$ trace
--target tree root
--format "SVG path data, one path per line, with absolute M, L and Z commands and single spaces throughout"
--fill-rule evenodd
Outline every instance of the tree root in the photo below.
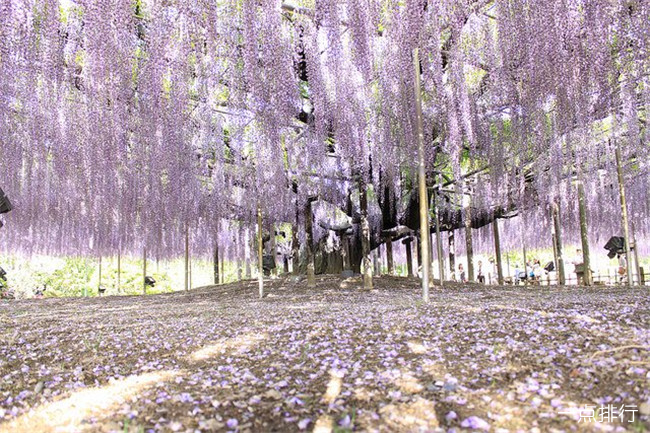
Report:
M 643 366 L 650 365 L 650 362 L 638 361 L 628 361 L 627 363 L 630 365 L 634 365 Z
M 617 352 L 625 350 L 633 349 L 650 351 L 650 346 L 630 345 L 625 345 L 627 346 L 623 346 L 605 350 L 595 352 L 591 355 L 590 359 L 594 359 L 597 356 L 605 354 Z

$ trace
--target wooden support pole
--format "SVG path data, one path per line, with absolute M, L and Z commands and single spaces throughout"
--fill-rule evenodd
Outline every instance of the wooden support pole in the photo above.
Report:
M 143 294 L 146 295 L 147 293 L 146 277 L 147 275 L 147 250 L 145 245 L 143 248 Z
M 257 215 L 257 244 L 258 266 L 258 281 L 259 297 L 262 298 L 264 297 L 264 282 L 263 259 L 263 223 L 261 206 L 262 205 L 258 204 Z
M 370 229 L 368 217 L 368 209 L 367 186 L 364 180 L 360 180 L 359 183 L 360 203 L 361 223 L 361 237 L 363 264 L 363 280 L 365 289 L 373 289 L 373 266 L 371 258 L 370 241 Z
M 630 233 L 631 241 L 631 248 L 633 252 L 635 264 L 635 269 L 637 273 L 637 279 L 636 281 L 638 285 L 643 285 L 642 271 L 642 267 L 640 265 L 638 251 L 638 245 L 636 241 L 635 234 L 634 224 L 632 222 L 631 227 L 631 235 Z
M 296 219 L 295 224 L 292 225 L 292 268 L 293 274 L 298 275 L 300 272 L 300 248 L 298 236 L 298 222 L 299 220 L 298 215 L 299 211 L 296 208 Z
M 430 232 L 429 241 L 430 253 L 429 251 L 430 264 L 429 279 L 432 285 L 433 283 L 434 285 L 434 279 L 435 281 L 434 274 L 435 274 L 434 269 L 434 250 L 435 244 L 434 233 L 431 233 L 431 224 L 429 224 L 429 228 Z M 429 205 L 429 209 L 431 209 L 431 205 Z
M 226 266 L 225 253 L 224 255 L 221 251 L 220 253 L 220 257 L 219 261 L 220 265 L 220 279 L 222 283 L 226 283 L 226 271 L 225 273 Z M 190 264 L 191 262 L 191 257 L 190 259 Z
M 470 196 L 468 195 L 462 198 L 466 202 L 464 208 L 465 236 L 466 244 L 467 266 L 468 275 L 467 278 L 469 282 L 473 282 L 475 280 L 474 275 L 473 250 L 472 230 L 471 223 L 471 207 Z M 466 192 L 468 189 L 466 187 Z
M 117 257 L 117 292 L 121 294 L 121 249 L 118 248 Z
M 279 272 L 279 265 L 277 262 L 277 254 L 276 235 L 275 224 L 271 223 L 269 227 L 269 232 L 270 238 L 269 237 L 270 246 L 270 254 L 272 258 L 272 262 L 275 267 L 271 271 L 271 275 L 277 276 Z
M 245 271 L 245 279 L 252 279 L 251 264 L 251 247 L 250 230 L 250 226 L 246 226 L 245 231 L 244 241 Z
M 415 48 L 413 53 L 415 77 L 415 86 L 414 90 L 415 96 L 416 128 L 416 132 L 418 151 L 418 185 L 420 220 L 420 245 L 422 262 L 421 263 L 422 281 L 422 294 L 424 302 L 429 302 L 429 274 L 430 268 L 429 245 L 429 226 L 428 203 L 426 179 L 424 141 L 423 122 L 421 92 L 421 85 L 419 49 Z
M 417 233 L 415 239 L 415 250 L 416 252 L 415 257 L 416 263 L 415 269 L 419 270 L 422 262 L 421 253 L 420 242 L 419 237 L 419 233 Z
M 372 256 L 373 275 L 381 275 L 381 257 L 380 248 L 376 248 L 375 250 L 371 252 Z
M 352 268 L 351 264 L 350 255 L 349 236 L 344 233 L 340 235 L 341 244 L 343 259 L 343 270 L 348 272 Z
M 184 280 L 185 286 L 184 290 L 187 292 L 190 288 L 189 275 L 189 227 L 190 226 L 186 225 L 185 230 L 185 255 L 184 259 L 185 273 L 184 271 L 185 278 Z
M 522 233 L 521 240 L 522 238 L 523 258 L 523 263 L 524 277 L 525 275 L 524 281 L 524 285 L 527 286 L 529 281 L 529 275 L 527 263 L 527 255 L 526 244 L 525 240 L 524 231 L 522 229 Z M 522 228 L 526 228 L 524 223 Z
M 589 241 L 588 236 L 587 213 L 585 192 L 581 174 L 579 169 L 579 176 L 577 188 L 578 192 L 578 199 L 580 226 L 583 261 L 583 269 L 584 275 L 583 279 L 586 286 L 592 286 L 592 279 L 590 261 Z
M 440 226 L 439 209 L 437 199 L 437 194 L 435 191 L 433 196 L 434 204 L 435 217 L 436 231 L 436 238 L 437 254 L 439 271 L 440 279 L 440 283 L 441 287 L 444 287 L 445 274 L 444 271 L 444 258 Z
M 101 290 L 102 274 L 102 257 L 100 254 L 99 258 L 98 269 L 98 294 L 101 294 L 100 288 Z
M 393 242 L 391 237 L 387 238 L 385 243 L 386 247 L 387 265 L 387 271 L 388 275 L 394 275 L 394 271 L 393 250 L 393 246 L 392 242 Z
M 233 241 L 235 244 L 234 254 L 235 258 L 234 260 L 235 266 L 235 281 L 239 282 L 243 279 L 242 256 L 242 235 L 241 226 L 238 226 L 234 235 L 233 236 Z
M 558 268 L 558 261 L 557 246 L 557 242 L 555 230 L 555 229 L 553 224 L 551 220 L 551 233 L 553 252 L 553 258 L 554 268 L 557 272 Z M 550 286 L 550 272 L 548 276 L 549 284 Z M 552 217 L 552 211 L 551 213 L 551 219 Z
M 313 241 L 313 223 L 312 200 L 307 197 L 304 213 L 306 237 L 306 248 L 307 270 L 307 284 L 310 289 L 316 286 L 315 277 L 314 248 Z
M 411 239 L 406 239 L 403 243 L 405 246 L 406 253 L 407 275 L 408 277 L 412 277 L 414 276 L 413 271 L 412 255 L 412 251 L 411 247 L 412 241 Z
M 621 222 L 623 227 L 625 250 L 627 266 L 627 272 L 628 286 L 633 284 L 633 278 L 631 262 L 631 255 L 630 234 L 625 189 L 621 155 L 619 142 L 616 143 L 615 152 L 619 189 L 619 193 L 621 209 Z
M 214 246 L 213 265 L 213 270 L 214 282 L 215 286 L 220 284 L 219 253 L 219 249 L 218 232 L 215 236 Z
M 558 282 L 561 286 L 566 284 L 566 274 L 562 252 L 563 245 L 562 244 L 562 234 L 560 220 L 560 208 L 557 202 L 554 202 L 552 206 L 553 220 L 554 229 L 557 254 L 557 262 Z
M 504 280 L 501 251 L 500 236 L 498 221 L 499 220 L 495 218 L 492 224 L 493 226 L 493 232 L 495 252 L 496 263 L 497 275 L 497 281 L 499 285 L 504 285 Z
M 456 279 L 461 278 L 459 274 L 456 278 L 455 259 L 455 234 L 453 229 L 448 232 L 449 264 L 449 268 L 451 273 L 452 279 Z

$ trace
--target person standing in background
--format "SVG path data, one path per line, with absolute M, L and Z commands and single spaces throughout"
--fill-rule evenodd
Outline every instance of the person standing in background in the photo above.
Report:
M 490 257 L 489 262 L 490 263 L 489 270 L 489 284 L 497 284 L 498 282 L 498 272 L 495 260 L 493 257 Z
M 477 276 L 477 282 L 483 284 L 485 283 L 485 278 L 482 267 L 482 261 L 480 260 L 478 261 Z
M 627 261 L 624 254 L 623 254 L 618 253 L 618 268 L 619 280 L 622 284 L 627 278 Z

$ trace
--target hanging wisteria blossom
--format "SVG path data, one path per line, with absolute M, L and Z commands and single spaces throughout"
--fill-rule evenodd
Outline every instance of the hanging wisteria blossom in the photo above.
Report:
M 289 223 L 301 228 L 301 210 L 309 197 L 318 197 L 349 213 L 356 233 L 358 205 L 348 206 L 361 181 L 371 186 L 372 246 L 382 242 L 381 232 L 403 225 L 418 230 L 416 184 L 417 140 L 413 91 L 413 50 L 420 47 L 426 164 L 430 179 L 452 179 L 484 166 L 490 169 L 474 179 L 472 209 L 517 210 L 546 228 L 552 203 L 560 204 L 568 239 L 575 239 L 579 230 L 575 182 L 576 168 L 587 189 L 591 241 L 600 242 L 619 226 L 620 207 L 614 186 L 614 148 L 621 149 L 631 216 L 648 213 L 647 116 L 650 93 L 649 76 L 650 5 L 643 1 L 424 1 L 391 2 L 318 0 L 314 2 L 242 1 L 201 2 L 132 0 L 22 0 L 2 3 L 0 14 L 0 137 L 3 184 L 15 205 L 1 234 L 5 249 L 30 253 L 93 254 L 138 253 L 145 246 L 157 257 L 177 256 L 183 249 L 185 229 L 191 232 L 194 253 L 210 254 L 216 238 L 231 243 L 220 220 L 252 226 L 259 206 L 268 224 Z M 457 194 L 443 193 L 441 205 L 451 216 L 462 204 Z M 647 219 L 639 219 L 634 230 L 641 239 L 648 235 Z M 508 243 L 521 237 L 514 229 L 504 234 Z M 530 245 L 538 245 L 539 237 L 524 231 Z

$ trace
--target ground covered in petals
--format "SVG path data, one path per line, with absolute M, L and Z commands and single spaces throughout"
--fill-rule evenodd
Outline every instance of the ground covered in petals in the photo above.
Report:
M 362 291 L 358 280 L 321 276 L 315 289 L 308 289 L 303 281 L 280 279 L 266 282 L 268 296 L 258 300 L 255 281 L 158 296 L 10 301 L 0 303 L 0 431 L 236 431 L 240 432 L 277 431 L 492 431 L 650 431 L 650 296 L 643 289 L 455 286 L 432 290 L 430 304 L 421 303 L 417 279 L 377 277 L 374 290 Z M 610 422 L 577 422 L 585 405 L 631 409 Z

